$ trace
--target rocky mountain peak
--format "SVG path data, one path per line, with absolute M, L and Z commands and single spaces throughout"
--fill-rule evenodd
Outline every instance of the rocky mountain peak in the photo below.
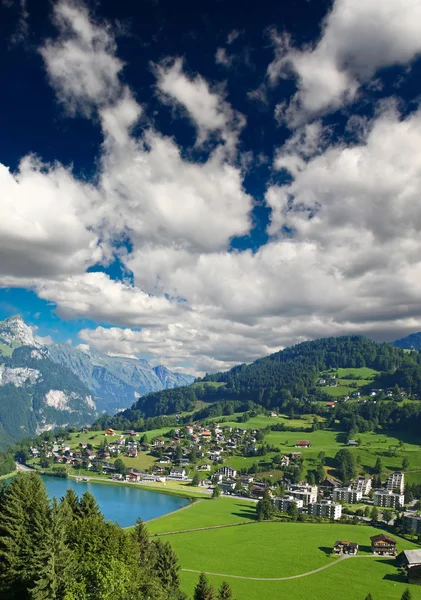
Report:
M 40 347 L 40 345 L 34 338 L 33 331 L 23 320 L 20 315 L 15 315 L 0 322 L 0 341 L 13 349 L 20 346 L 27 346 Z

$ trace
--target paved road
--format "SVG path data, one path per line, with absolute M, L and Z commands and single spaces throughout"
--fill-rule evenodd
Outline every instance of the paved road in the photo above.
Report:
M 383 558 L 376 555 L 365 555 L 356 557 L 350 556 L 343 556 L 338 559 L 334 562 L 328 564 L 311 571 L 304 573 L 287 577 L 273 578 L 255 577 L 251 577 L 228 574 L 217 573 L 183 568 L 180 570 L 184 571 L 199 574 L 203 572 L 207 575 L 228 578 L 257 581 L 283 581 L 296 579 L 306 577 L 332 567 L 345 560 L 353 558 Z

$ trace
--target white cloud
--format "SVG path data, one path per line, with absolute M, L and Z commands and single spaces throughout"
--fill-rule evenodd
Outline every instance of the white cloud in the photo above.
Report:
M 102 260 L 104 256 L 104 250 L 92 228 L 100 212 L 97 192 L 92 185 L 75 180 L 70 172 L 60 165 L 44 165 L 36 157 L 28 156 L 22 160 L 16 173 L 11 173 L 7 167 L 0 165 L 0 187 L 2 191 L 2 201 L 0 207 L 0 275 L 16 278 L 34 279 L 69 273 L 83 272 L 86 268 Z
M 70 113 L 81 112 L 88 115 L 94 107 L 99 105 L 103 106 L 117 99 L 121 88 L 118 76 L 123 67 L 123 62 L 115 56 L 116 47 L 114 37 L 109 25 L 95 23 L 84 4 L 74 1 L 59 0 L 54 6 L 54 22 L 59 32 L 59 37 L 55 40 L 50 40 L 39 50 L 44 59 L 47 72 L 59 99 Z
M 300 50 L 293 47 L 288 36 L 274 34 L 275 58 L 268 68 L 268 78 L 273 84 L 280 78 L 292 76 L 296 77 L 298 90 L 283 114 L 286 124 L 291 127 L 302 124 L 305 120 L 314 116 L 339 107 L 355 98 L 361 84 L 370 80 L 380 68 L 395 65 L 407 65 L 421 52 L 421 3 L 417 0 L 335 0 L 332 10 L 326 17 L 320 39 L 315 45 Z
M 226 49 L 222 47 L 218 47 L 215 56 L 215 62 L 228 68 L 232 65 L 233 60 L 233 56 L 229 56 L 227 53 Z
M 213 134 L 218 136 L 224 141 L 229 152 L 232 153 L 236 147 L 239 133 L 245 124 L 245 117 L 238 112 L 233 110 L 222 94 L 211 90 L 208 82 L 199 75 L 193 78 L 188 77 L 183 71 L 183 60 L 177 57 L 171 65 L 159 65 L 155 67 L 157 75 L 157 85 L 160 92 L 167 98 L 183 107 L 197 128 L 198 134 L 197 144 L 202 144 Z
M 272 210 L 268 242 L 256 251 L 230 251 L 231 238 L 250 234 L 253 199 L 243 190 L 243 173 L 232 160 L 242 122 L 220 91 L 215 91 L 202 76 L 187 77 L 180 61 L 156 68 L 160 92 L 183 107 L 196 126 L 200 143 L 217 142 L 203 163 L 188 162 L 173 139 L 160 135 L 146 120 L 148 106 L 140 106 L 131 91 L 118 80 L 122 66 L 109 25 L 95 23 L 83 7 L 62 1 L 54 7 L 59 25 L 59 38 L 46 43 L 42 51 L 52 84 L 67 108 L 89 115 L 93 110 L 104 136 L 97 172 L 91 184 L 77 180 L 69 169 L 26 156 L 16 174 L 0 168 L 1 185 L 5 192 L 0 221 L 0 282 L 6 286 L 25 285 L 36 290 L 40 298 L 54 303 L 65 318 L 86 317 L 114 326 L 81 331 L 80 336 L 85 343 L 110 353 L 150 355 L 155 363 L 198 373 L 221 369 L 276 351 L 280 347 L 310 338 L 343 333 L 367 333 L 379 339 L 391 338 L 421 327 L 421 216 L 418 199 L 421 184 L 421 118 L 418 112 L 403 119 L 390 105 L 371 122 L 351 117 L 348 130 L 355 132 L 355 145 L 331 144 L 330 133 L 317 120 L 296 130 L 275 156 L 274 169 L 287 169 L 294 178 L 285 185 L 271 185 L 265 197 Z M 132 273 L 135 281 L 114 281 L 103 273 L 86 272 L 87 267 L 110 258 L 112 250 Z M 343 73 L 358 83 L 366 76 L 356 58 Z M 345 2 L 337 2 L 320 40 L 331 39 L 335 13 Z M 139 135 L 134 127 L 142 120 L 143 129 Z M 121 247 L 121 239 L 129 239 L 129 247 Z M 393 56 L 405 56 L 395 49 Z

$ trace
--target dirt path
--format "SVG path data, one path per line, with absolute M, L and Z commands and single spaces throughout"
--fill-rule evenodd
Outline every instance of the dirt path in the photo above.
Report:
M 228 578 L 256 581 L 283 581 L 296 579 L 309 576 L 334 566 L 343 561 L 348 559 L 355 558 L 380 558 L 376 555 L 364 555 L 355 557 L 351 556 L 343 556 L 334 562 L 328 564 L 308 572 L 296 575 L 286 577 L 274 578 L 255 577 L 251 577 L 219 573 L 209 572 L 191 569 L 181 568 L 182 571 L 200 574 L 202 571 L 207 575 Z
M 150 535 L 154 537 L 161 536 L 174 535 L 195 532 L 205 531 L 210 530 L 230 527 L 234 527 L 248 525 L 254 525 L 258 523 L 258 521 L 245 521 L 247 522 L 242 522 L 210 526 L 198 528 L 192 528 L 183 530 L 164 532 L 152 534 Z M 177 510 L 176 512 L 183 510 L 190 507 L 187 506 Z M 161 518 L 160 516 L 156 518 Z

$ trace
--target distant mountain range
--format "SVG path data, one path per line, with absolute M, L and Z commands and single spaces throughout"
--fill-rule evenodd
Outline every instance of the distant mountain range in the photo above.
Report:
M 148 393 L 190 384 L 194 382 L 194 377 L 175 373 L 162 366 L 153 367 L 145 360 L 110 356 L 100 352 L 82 349 L 77 349 L 67 344 L 59 344 L 48 347 L 49 354 L 54 361 L 70 369 L 91 391 L 96 400 L 98 411 L 113 414 L 128 407 L 138 398 Z
M 412 350 L 421 350 L 421 332 L 416 332 L 418 333 L 413 333 L 396 341 L 392 342 L 395 346 L 400 348 Z
M 45 346 L 36 341 L 31 329 L 19 315 L 0 322 L 0 449 L 24 437 L 31 436 L 59 426 L 81 426 L 92 423 L 101 413 L 108 412 L 113 414 L 130 406 L 136 399 L 150 392 L 191 384 L 195 377 L 171 372 L 163 366 L 151 367 L 147 361 L 109 356 L 103 353 L 73 348 L 67 344 Z

